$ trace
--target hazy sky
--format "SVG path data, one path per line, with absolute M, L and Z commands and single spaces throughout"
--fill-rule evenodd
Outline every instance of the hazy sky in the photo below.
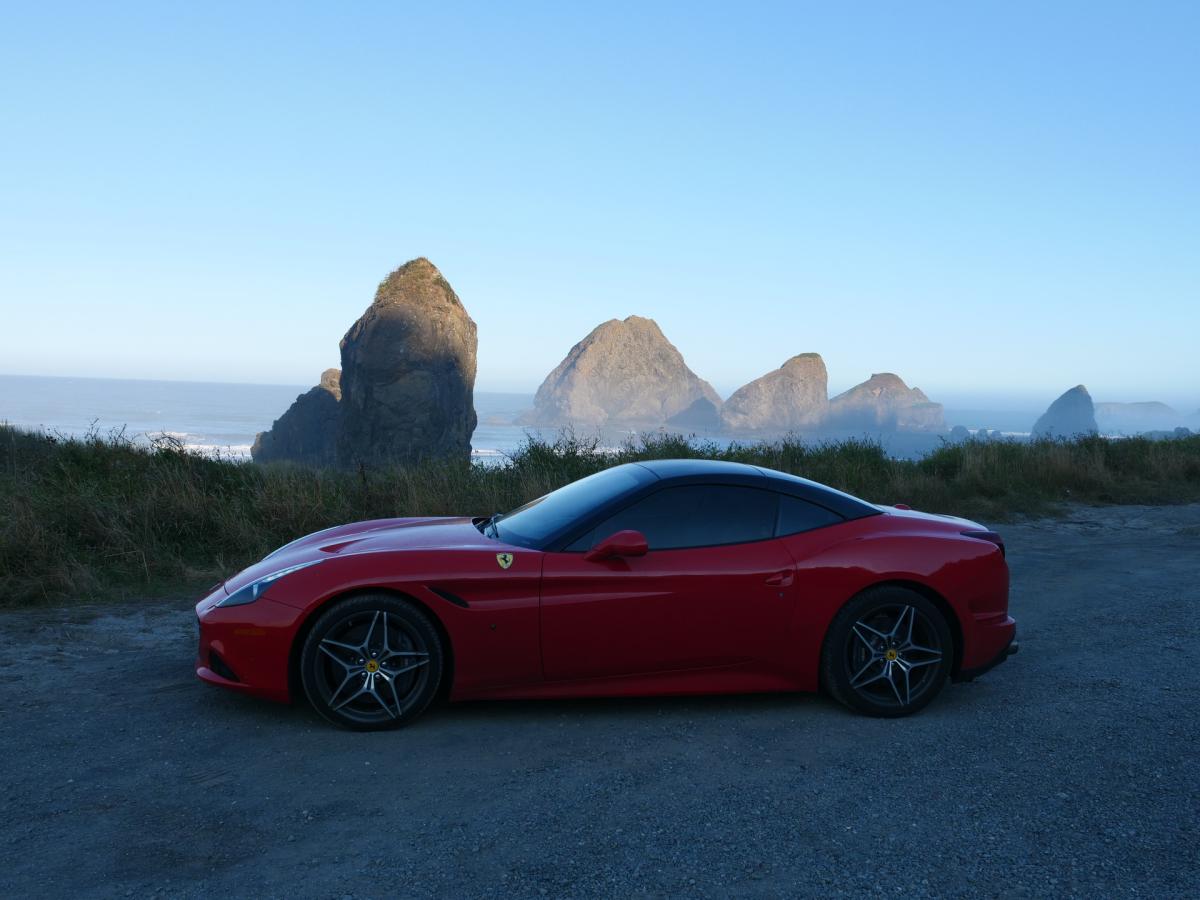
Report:
M 1081 381 L 1100 399 L 1159 399 L 1200 406 L 1200 3 L 617 3 L 528 5 L 216 3 L 6 4 L 0 25 L 0 372 L 307 383 L 338 361 L 337 342 L 389 270 L 420 254 L 439 265 L 479 325 L 479 390 L 532 390 L 573 344 L 602 320 L 637 313 L 655 318 L 697 372 L 725 393 L 803 350 L 823 353 L 835 391 L 887 370 L 947 401 L 977 393 L 1048 398 Z

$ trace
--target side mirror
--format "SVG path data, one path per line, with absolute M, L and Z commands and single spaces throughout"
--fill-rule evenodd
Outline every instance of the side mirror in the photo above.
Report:
M 648 551 L 648 544 L 645 537 L 641 532 L 634 530 L 621 530 L 601 540 L 586 553 L 584 559 L 591 561 L 595 561 L 620 557 L 638 557 L 646 555 Z

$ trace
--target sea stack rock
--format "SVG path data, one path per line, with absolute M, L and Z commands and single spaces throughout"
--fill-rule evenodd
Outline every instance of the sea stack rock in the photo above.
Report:
M 1079 435 L 1096 434 L 1098 430 L 1092 398 L 1084 385 L 1077 385 L 1056 399 L 1034 425 L 1032 434 L 1036 438 L 1071 438 Z
M 826 367 L 820 354 L 804 353 L 788 359 L 782 366 L 739 388 L 726 402 L 721 411 L 722 424 L 728 431 L 786 430 L 795 428 L 820 426 L 826 418 L 829 408 Z
M 695 401 L 687 408 L 667 419 L 666 424 L 671 427 L 695 429 L 706 431 L 715 430 L 721 427 L 720 406 L 706 397 L 701 397 Z
M 412 461 L 428 458 L 469 458 L 471 436 L 477 421 L 472 399 L 476 373 L 477 329 L 459 298 L 435 266 L 425 258 L 417 258 L 395 270 L 380 284 L 372 304 L 341 340 L 341 410 L 337 458 L 342 465 L 390 461 Z
M 252 458 L 257 462 L 288 460 L 319 466 L 335 464 L 340 397 L 340 373 L 338 369 L 328 369 L 322 374 L 319 385 L 300 395 L 288 410 L 274 422 L 270 430 L 257 435 L 251 450 Z
M 837 428 L 889 431 L 895 430 L 918 431 L 940 431 L 945 428 L 942 404 L 931 402 L 919 388 L 909 388 L 901 378 L 891 373 L 879 373 L 873 375 L 866 381 L 830 400 L 830 425 Z
M 1094 412 L 1097 424 L 1105 433 L 1117 432 L 1138 433 L 1154 430 L 1170 430 L 1183 421 L 1185 417 L 1168 405 L 1160 402 L 1151 401 L 1127 403 L 1103 402 L 1094 404 Z
M 722 401 L 710 385 L 689 369 L 678 349 L 671 344 L 653 320 L 633 315 L 624 320 L 613 319 L 601 324 L 572 348 L 564 360 L 547 376 L 535 395 L 533 410 L 520 418 L 520 424 L 555 426 L 573 424 L 596 426 L 612 425 L 659 426 L 702 399 L 718 409 Z M 693 410 L 698 417 L 704 409 Z

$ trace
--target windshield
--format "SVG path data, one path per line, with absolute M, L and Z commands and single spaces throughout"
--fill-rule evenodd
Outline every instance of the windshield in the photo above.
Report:
M 642 466 L 631 464 L 608 469 L 582 479 L 532 501 L 507 514 L 494 518 L 488 528 L 488 533 L 504 541 L 522 546 L 539 548 L 569 525 L 598 507 L 656 478 Z

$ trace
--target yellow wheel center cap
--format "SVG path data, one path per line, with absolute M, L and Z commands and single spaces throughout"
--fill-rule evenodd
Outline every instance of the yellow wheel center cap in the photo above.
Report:
M 372 659 L 367 662 L 365 668 L 368 673 L 374 673 L 378 671 L 379 665 L 377 661 Z
M 897 651 L 894 649 L 888 649 L 885 654 L 886 659 L 890 661 L 895 661 L 898 657 Z

